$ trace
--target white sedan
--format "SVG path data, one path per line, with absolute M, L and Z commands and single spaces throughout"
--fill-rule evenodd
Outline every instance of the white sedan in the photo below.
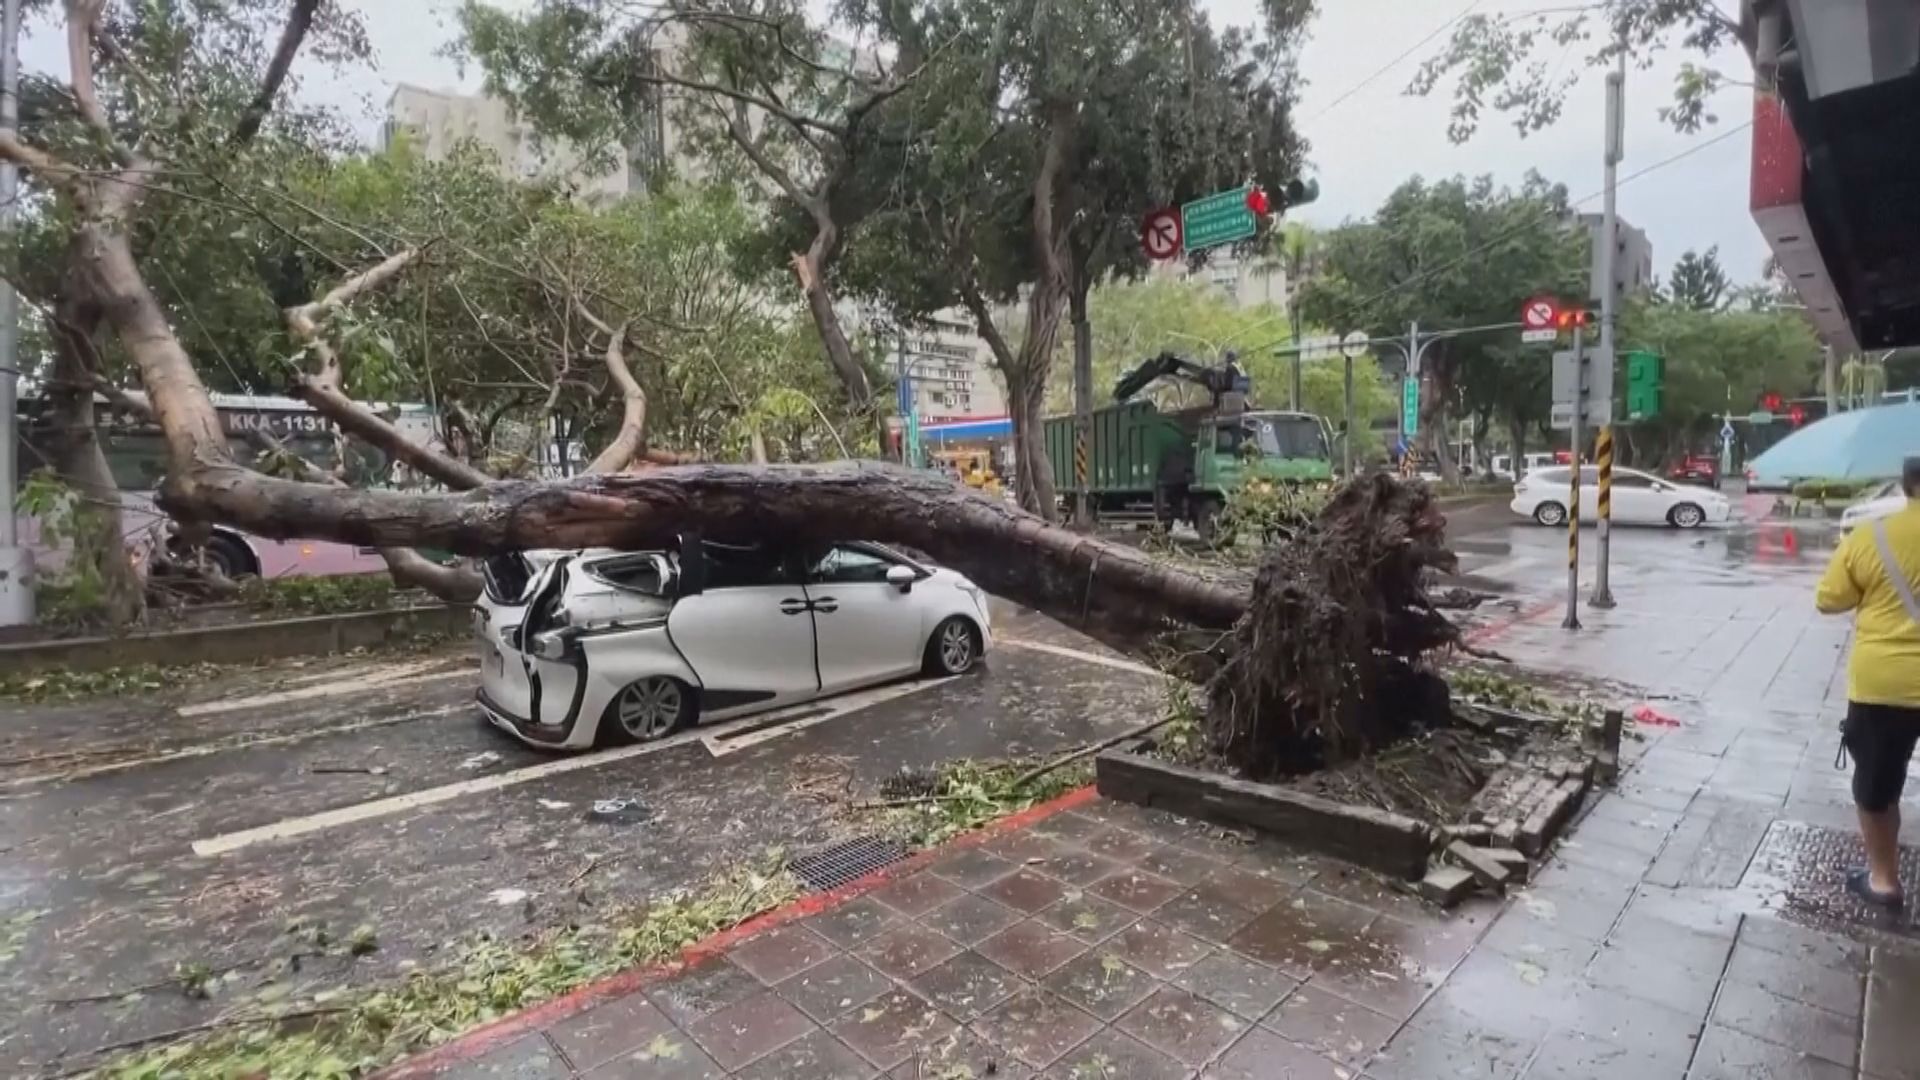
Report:
M 986 596 L 973 582 L 950 570 L 928 568 L 877 544 L 843 543 L 809 551 L 697 543 L 676 552 L 537 551 L 495 557 L 485 564 L 486 591 L 474 611 L 481 672 L 478 704 L 492 723 L 532 746 L 566 749 L 659 740 L 700 720 L 725 719 L 915 675 L 958 675 L 971 669 L 993 644 Z
M 1850 532 L 1857 527 L 1898 513 L 1907 506 L 1908 500 L 1898 480 L 1889 480 L 1868 491 L 1843 511 L 1840 524 L 1843 533 Z
M 1623 524 L 1668 525 L 1684 529 L 1727 521 L 1731 515 L 1731 502 L 1715 489 L 1673 483 L 1637 470 L 1615 468 L 1613 478 L 1611 521 Z M 1571 477 L 1569 467 L 1560 466 L 1529 472 L 1515 487 L 1511 510 L 1543 525 L 1558 526 L 1567 524 Z M 1582 522 L 1596 521 L 1598 513 L 1598 468 L 1582 467 L 1580 511 Z

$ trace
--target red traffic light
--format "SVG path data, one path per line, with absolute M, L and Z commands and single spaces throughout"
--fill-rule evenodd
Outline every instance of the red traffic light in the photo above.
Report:
M 1802 405 L 1796 404 L 1791 407 L 1788 414 L 1788 418 L 1791 424 L 1796 427 L 1804 424 L 1807 418 L 1807 414 L 1805 409 Z
M 1261 216 L 1267 215 L 1271 208 L 1270 198 L 1262 187 L 1256 185 L 1249 188 L 1246 198 L 1246 205 L 1253 214 Z
M 1568 329 L 1578 326 L 1582 327 L 1592 325 L 1592 313 L 1584 309 L 1570 309 L 1561 309 L 1557 314 L 1557 326 L 1562 329 Z
M 1761 402 L 1763 409 L 1770 412 L 1778 412 L 1783 404 L 1783 400 L 1780 394 L 1771 392 L 1763 395 Z

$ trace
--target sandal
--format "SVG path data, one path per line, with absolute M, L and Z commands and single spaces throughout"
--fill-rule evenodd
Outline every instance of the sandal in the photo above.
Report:
M 1904 893 L 1900 890 L 1885 892 L 1874 889 L 1871 884 L 1869 870 L 1862 868 L 1856 868 L 1847 872 L 1845 882 L 1847 891 L 1857 897 L 1871 904 L 1897 910 L 1904 906 Z

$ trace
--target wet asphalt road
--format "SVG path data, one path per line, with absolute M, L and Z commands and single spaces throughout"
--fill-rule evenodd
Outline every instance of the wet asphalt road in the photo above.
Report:
M 797 715 L 798 723 L 732 738 L 705 730 L 637 756 L 560 757 L 524 748 L 482 723 L 471 707 L 470 659 L 464 647 L 425 655 L 294 664 L 203 686 L 166 686 L 82 705 L 5 709 L 0 720 L 15 737 L 0 779 L 0 982 L 16 1005 L 0 1023 L 0 1075 L 59 1072 L 61 1058 L 109 1043 L 202 1021 L 251 996 L 302 995 L 433 965 L 443 945 L 479 931 L 511 936 L 579 920 L 696 882 L 773 847 L 802 851 L 852 834 L 841 810 L 899 768 L 963 757 L 1053 752 L 1117 732 L 1158 712 L 1165 687 L 1055 623 L 1009 611 L 996 628 L 1003 641 L 1051 645 L 1068 653 L 1004 645 L 977 674 L 953 681 L 895 686 Z M 1818 527 L 1788 542 L 1777 531 L 1738 525 L 1689 534 L 1647 529 L 1615 530 L 1615 587 L 1657 578 L 1672 587 L 1736 588 L 1791 562 L 1812 568 L 1825 559 Z M 1564 582 L 1564 532 L 1515 523 L 1502 504 L 1458 509 L 1449 515 L 1467 580 L 1513 597 L 1475 616 L 1496 621 L 1551 598 Z M 370 957 L 309 960 L 290 973 L 286 958 L 303 947 L 285 931 L 294 921 L 324 922 L 337 938 L 367 925 L 380 944 Z M 123 999 L 89 1000 L 164 981 L 181 964 L 233 970 L 209 1004 L 164 987 Z M 637 799 L 646 820 L 614 826 L 587 817 L 593 800 Z
M 58 1071 L 63 1055 L 204 1020 L 252 995 L 305 994 L 432 964 L 443 944 L 480 931 L 509 936 L 581 919 L 697 882 L 774 847 L 803 851 L 856 832 L 841 812 L 895 770 L 957 758 L 1049 753 L 1118 732 L 1159 711 L 1165 686 L 1089 642 L 1037 617 L 1011 614 L 996 629 L 1004 639 L 1073 650 L 1069 653 L 1005 645 L 977 673 L 951 681 L 899 684 L 791 714 L 799 722 L 758 731 L 756 722 L 696 731 L 639 754 L 559 756 L 524 748 L 481 722 L 471 706 L 471 661 L 465 648 L 386 660 L 340 660 L 251 672 L 217 685 L 151 688 L 135 695 L 62 707 L 10 708 L 0 719 L 15 736 L 0 785 L 0 982 L 16 1005 L 0 1023 L 0 1076 Z M 337 940 L 367 925 L 380 944 L 370 957 L 308 960 L 290 974 L 285 959 L 303 946 L 285 930 L 295 921 L 324 922 Z M 105 996 L 166 980 L 180 964 L 234 971 L 208 1004 L 163 987 L 122 1000 L 61 1001 Z M 645 820 L 617 826 L 588 818 L 595 799 L 637 799 Z

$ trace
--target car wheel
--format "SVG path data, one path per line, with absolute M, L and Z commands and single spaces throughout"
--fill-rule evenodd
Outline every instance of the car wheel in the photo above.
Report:
M 1669 521 L 1674 527 L 1682 529 L 1693 529 L 1704 523 L 1706 516 L 1703 508 L 1691 503 L 1683 503 L 1671 508 L 1668 517 Z
M 980 656 L 980 639 L 972 624 L 965 617 L 955 616 L 945 620 L 937 626 L 927 645 L 925 663 L 926 674 L 937 676 L 957 676 L 965 673 L 975 666 Z
M 610 704 L 602 726 L 602 735 L 608 741 L 619 744 L 629 744 L 656 741 L 683 729 L 693 721 L 697 707 L 693 690 L 679 680 L 666 676 L 655 676 L 639 680 L 624 688 Z
M 1567 513 L 1565 508 L 1562 504 L 1551 501 L 1539 503 L 1533 514 L 1534 520 L 1541 525 L 1550 527 L 1564 525 L 1567 520 Z

